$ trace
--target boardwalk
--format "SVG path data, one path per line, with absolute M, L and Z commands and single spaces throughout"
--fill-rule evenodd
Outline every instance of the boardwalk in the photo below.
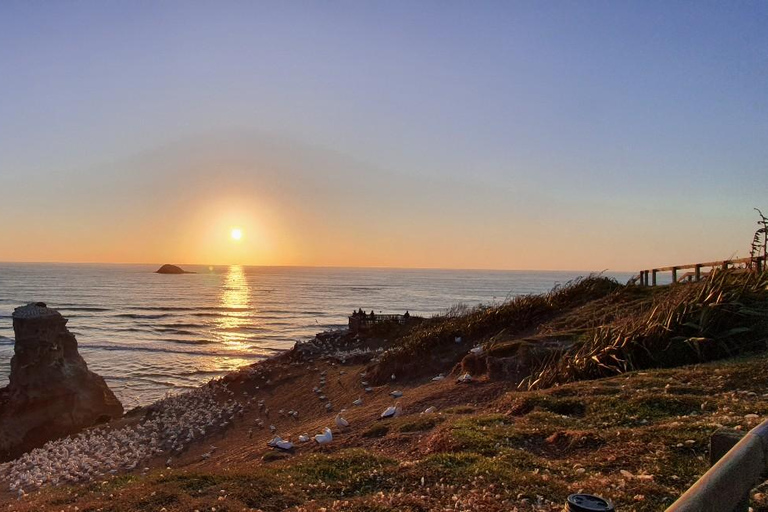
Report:
M 755 271 L 760 272 L 766 268 L 766 256 L 760 256 L 737 259 L 716 261 L 664 267 L 642 270 L 630 280 L 630 284 L 638 284 L 641 286 L 657 286 L 657 273 L 664 272 L 671 272 L 672 283 L 684 281 L 698 281 L 716 269 L 735 269 L 747 271 Z M 683 270 L 690 270 L 681 275 L 677 273 Z

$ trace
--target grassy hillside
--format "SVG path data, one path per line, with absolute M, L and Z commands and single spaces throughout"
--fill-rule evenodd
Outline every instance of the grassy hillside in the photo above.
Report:
M 599 276 L 570 283 L 545 295 L 520 297 L 498 306 L 461 311 L 407 326 L 382 326 L 368 336 L 326 335 L 280 356 L 228 376 L 224 382 L 246 410 L 229 429 L 200 440 L 180 454 L 147 461 L 144 470 L 104 477 L 87 485 L 43 489 L 18 500 L 8 493 L 0 494 L 0 503 L 6 510 L 154 511 L 319 510 L 371 511 L 408 510 L 560 511 L 568 493 L 584 491 L 613 499 L 621 511 L 661 511 L 708 469 L 708 437 L 721 426 L 747 431 L 768 414 L 768 358 L 761 353 L 766 341 L 766 276 L 724 273 L 707 282 L 656 288 L 624 286 Z M 298 442 L 299 433 L 315 434 L 328 425 L 335 437 L 329 445 Z M 390 392 L 401 391 L 402 416 L 380 421 L 380 412 L 394 402 Z M 272 424 L 277 434 L 296 443 L 288 453 L 267 447 Z M 752 496 L 754 510 L 768 510 L 765 488 L 757 488 Z M 350 427 L 337 428 L 333 419 L 341 410 Z M 469 370 L 472 382 L 460 385 L 454 377 Z M 433 381 L 438 372 L 449 376 Z
M 576 380 L 599 378 L 637 369 L 673 366 L 711 360 L 765 349 L 768 338 L 768 274 L 721 272 L 701 282 L 661 287 L 624 286 L 608 278 L 595 276 L 571 282 L 546 294 L 517 297 L 501 305 L 475 309 L 428 320 L 403 333 L 397 333 L 392 345 L 369 367 L 374 380 L 384 382 L 392 373 L 414 376 L 445 370 L 446 366 L 464 359 L 463 368 L 473 374 L 490 373 L 493 378 L 518 380 L 524 388 L 539 388 Z M 468 345 L 484 345 L 483 355 L 465 357 Z
M 385 393 L 369 398 L 365 407 L 345 413 L 352 424 L 348 431 L 337 432 L 333 443 L 323 447 L 301 444 L 292 454 L 269 450 L 264 444 L 269 435 L 260 431 L 252 440 L 245 434 L 254 421 L 251 412 L 225 438 L 208 441 L 219 448 L 212 458 L 201 461 L 199 452 L 210 449 L 208 443 L 166 468 L 161 460 L 148 464 L 148 471 L 108 478 L 88 486 L 47 489 L 18 501 L 7 497 L 8 510 L 185 510 L 341 510 L 364 511 L 411 510 L 559 510 L 570 492 L 588 491 L 612 498 L 622 511 L 657 511 L 668 505 L 707 469 L 708 438 L 720 425 L 748 431 L 768 412 L 767 358 L 760 356 L 684 368 L 635 372 L 611 378 L 567 384 L 553 389 L 518 392 L 486 380 L 468 386 L 446 381 L 405 388 L 406 415 L 391 421 L 376 421 L 378 411 L 390 401 Z M 314 432 L 333 418 L 306 412 L 311 417 L 299 424 L 273 418 L 280 434 L 294 437 L 304 430 Z M 296 402 L 279 387 L 263 395 L 273 402 L 291 406 Z M 768 510 L 763 488 L 752 493 L 755 510 Z M 358 376 L 353 376 L 328 392 L 335 397 Z M 313 380 L 290 383 L 292 390 L 312 385 Z M 419 414 L 428 405 L 437 406 L 437 414 Z M 319 365 L 330 372 L 340 367 Z

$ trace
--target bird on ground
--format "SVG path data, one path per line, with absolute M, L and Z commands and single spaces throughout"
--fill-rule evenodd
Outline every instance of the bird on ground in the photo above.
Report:
M 0 479 L 9 482 L 9 491 L 26 493 L 46 486 L 83 483 L 108 475 L 113 475 L 123 471 L 134 471 L 143 463 L 161 454 L 181 453 L 195 440 L 229 426 L 242 409 L 243 405 L 231 399 L 234 393 L 218 380 L 213 380 L 206 385 L 192 391 L 164 397 L 153 405 L 153 413 L 140 418 L 137 423 L 125 427 L 109 428 L 94 428 L 69 437 L 51 441 L 39 448 L 31 451 L 10 462 L 0 465 Z M 215 450 L 212 446 L 210 451 L 201 455 L 202 460 L 210 458 Z M 167 466 L 174 461 L 169 457 L 166 461 Z
M 433 406 L 431 406 L 424 410 L 422 414 L 431 414 L 435 412 L 436 412 L 436 408 Z
M 390 396 L 394 397 L 395 398 L 399 398 L 403 396 L 403 392 L 398 390 L 397 390 L 390 392 Z
M 287 440 L 283 440 L 280 436 L 277 436 L 267 443 L 270 447 L 278 448 L 282 450 L 289 450 L 293 448 L 293 443 Z
M 308 442 L 310 439 L 308 435 L 309 434 L 301 434 L 300 436 L 299 434 L 298 440 L 302 443 Z
M 326 444 L 332 441 L 333 438 L 331 428 L 325 427 L 322 434 L 318 434 L 314 436 L 315 441 L 319 444 Z
M 469 383 L 473 380 L 470 374 L 466 373 L 462 375 L 457 379 L 457 382 L 462 383 Z
M 359 398 L 353 402 L 353 405 L 357 406 L 361 406 L 363 403 L 363 402 L 362 398 Z
M 397 401 L 394 406 L 389 406 L 381 413 L 380 417 L 381 419 L 392 418 L 396 417 L 400 415 L 402 411 L 399 400 Z
M 341 416 L 341 413 L 338 413 L 335 419 L 335 422 L 338 428 L 344 428 L 349 427 L 349 423 L 346 419 Z

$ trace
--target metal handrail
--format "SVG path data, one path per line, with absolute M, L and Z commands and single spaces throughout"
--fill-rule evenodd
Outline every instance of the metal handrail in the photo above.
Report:
M 768 468 L 768 419 L 749 432 L 673 504 L 665 512 L 732 512 L 745 503 L 752 488 L 759 482 L 763 480 L 763 476 Z

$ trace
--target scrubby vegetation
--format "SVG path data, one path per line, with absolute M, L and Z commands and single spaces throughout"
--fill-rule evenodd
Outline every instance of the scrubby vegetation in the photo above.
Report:
M 466 344 L 490 339 L 495 336 L 517 334 L 543 323 L 557 313 L 585 304 L 613 293 L 622 287 L 615 280 L 599 276 L 591 276 L 585 279 L 578 279 L 555 288 L 547 294 L 517 296 L 498 306 L 479 306 L 475 308 L 456 308 L 444 316 L 433 318 L 419 324 L 409 331 L 393 340 L 390 347 L 371 369 L 371 378 L 376 382 L 383 382 L 393 373 L 411 376 L 417 376 L 443 369 L 445 365 L 454 362 L 457 356 L 466 353 Z M 463 343 L 455 343 L 458 337 Z
M 415 376 L 442 371 L 463 359 L 461 370 L 477 376 L 488 372 L 492 378 L 516 380 L 524 388 L 541 388 L 576 380 L 600 378 L 637 369 L 667 367 L 706 361 L 765 349 L 768 341 L 768 272 L 718 271 L 699 282 L 660 287 L 625 286 L 605 277 L 593 276 L 568 283 L 546 294 L 515 297 L 504 304 L 461 311 L 426 321 L 394 340 L 391 347 L 369 368 L 374 379 L 382 383 L 391 374 Z M 481 355 L 467 355 L 468 346 L 484 345 Z
M 752 351 L 765 349 L 768 341 L 768 273 L 741 272 L 719 272 L 700 282 L 662 288 L 645 299 L 631 304 L 622 304 L 622 315 L 586 330 L 579 338 L 575 346 L 557 361 L 549 361 L 527 380 L 529 387 L 546 387 L 558 383 L 588 378 L 597 378 L 642 368 L 678 366 L 689 363 L 706 361 Z

